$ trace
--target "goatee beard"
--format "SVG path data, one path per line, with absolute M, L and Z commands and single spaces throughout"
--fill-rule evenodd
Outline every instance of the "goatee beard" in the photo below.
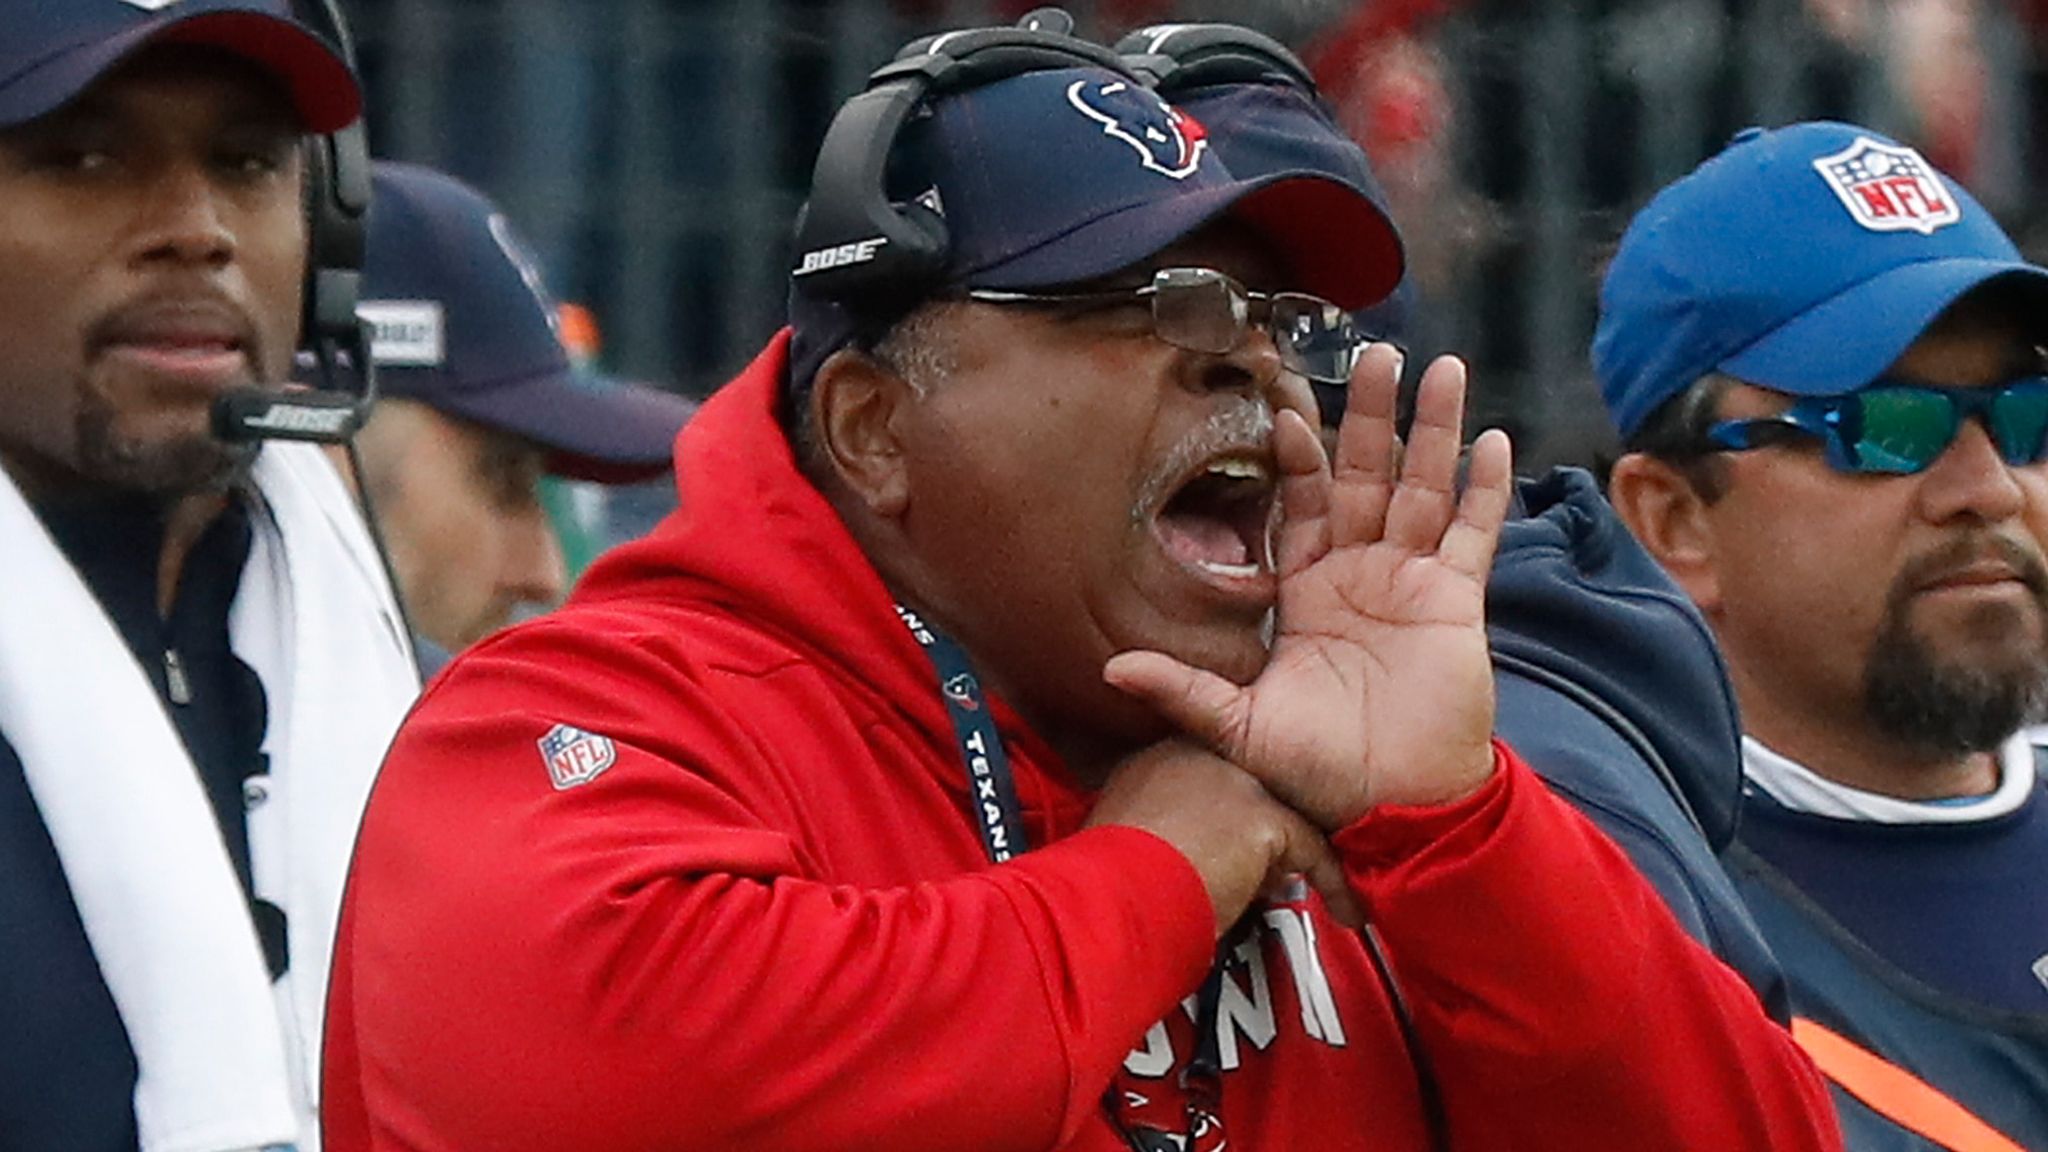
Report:
M 1965 540 L 1909 566 L 1896 581 L 1864 675 L 1863 697 L 1866 717 L 1875 729 L 1929 755 L 1956 756 L 1993 751 L 2026 724 L 2040 719 L 2048 707 L 2048 637 L 2042 634 L 2048 619 L 2048 572 L 2037 554 L 2001 536 Z M 2031 595 L 2033 621 L 2018 618 L 2002 605 L 1985 608 L 1986 620 L 1972 622 L 1972 630 L 2033 642 L 2018 650 L 1983 651 L 1969 658 L 1944 660 L 1908 619 L 1913 594 L 1941 572 L 1958 568 L 1988 552 L 2015 570 Z

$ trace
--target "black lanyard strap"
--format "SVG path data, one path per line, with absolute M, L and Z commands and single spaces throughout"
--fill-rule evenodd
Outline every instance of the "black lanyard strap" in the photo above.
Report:
M 932 662 L 971 787 L 969 803 L 988 858 L 996 864 L 1007 861 L 1028 849 L 1009 761 L 986 699 L 965 652 L 946 635 L 925 623 L 915 612 L 897 603 L 897 614 Z M 1248 912 L 1219 943 L 1216 958 L 1198 994 L 1195 1021 L 1197 1051 L 1179 1079 L 1185 1102 L 1186 1129 L 1182 1139 L 1189 1146 L 1206 1123 L 1216 1120 L 1221 1101 L 1219 1038 L 1217 1032 L 1222 983 L 1231 953 L 1248 936 L 1254 914 Z M 1147 1146 L 1124 1122 L 1119 1089 L 1113 1082 L 1103 1100 L 1113 1126 L 1135 1150 Z
M 1002 863 L 1028 849 L 1009 761 L 986 699 L 964 651 L 946 635 L 925 624 L 917 614 L 898 603 L 895 610 L 933 664 L 967 774 L 970 788 L 969 804 L 987 856 L 992 862 Z

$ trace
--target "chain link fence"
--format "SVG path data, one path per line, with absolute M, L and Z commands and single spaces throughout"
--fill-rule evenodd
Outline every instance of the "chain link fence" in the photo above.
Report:
M 370 89 L 373 145 L 381 155 L 441 166 L 492 192 L 542 255 L 557 294 L 589 305 L 602 320 L 611 370 L 702 396 L 743 364 L 781 322 L 789 230 L 831 111 L 904 41 L 930 30 L 1011 20 L 1015 6 L 984 0 L 349 0 Z M 1912 0 L 1466 0 L 1405 3 L 1449 12 L 1409 28 L 1360 67 L 1404 68 L 1432 113 L 1385 173 L 1410 244 L 1421 300 L 1409 341 L 1422 353 L 1454 349 L 1474 361 L 1478 417 L 1514 430 L 1526 464 L 1589 459 L 1604 447 L 1604 425 L 1585 365 L 1600 263 L 1630 213 L 1656 186 L 1686 171 L 1742 126 L 1826 115 L 1849 118 L 1913 139 L 1920 131 L 1894 46 L 1931 32 L 1887 26 Z M 2042 82 L 2026 28 L 2005 6 L 1957 1 L 1975 51 L 1964 77 L 1978 97 L 1967 141 L 1951 141 L 1979 195 L 2015 229 L 2029 230 L 2031 180 L 2044 169 L 2034 112 Z M 1221 0 L 1153 6 L 1185 19 L 1235 19 L 1278 35 L 1310 55 L 1382 0 Z M 1129 29 L 1130 6 L 1072 3 L 1084 32 L 1109 38 Z M 1863 11 L 1855 37 L 1826 26 L 1817 9 Z

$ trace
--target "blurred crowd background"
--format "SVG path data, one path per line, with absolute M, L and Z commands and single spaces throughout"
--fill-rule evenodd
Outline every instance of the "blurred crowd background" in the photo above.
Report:
M 1151 22 L 1228 19 L 1271 33 L 1301 52 L 1378 169 L 1408 241 L 1417 303 L 1404 340 L 1418 356 L 1453 349 L 1474 362 L 1477 417 L 1515 433 L 1523 466 L 1595 461 L 1609 441 L 1585 359 L 1601 263 L 1630 213 L 1655 186 L 1681 175 L 1744 126 L 1826 115 L 1860 121 L 1913 143 L 1977 194 L 2039 260 L 2048 255 L 2048 202 L 2032 192 L 2048 175 L 2048 0 L 1069 0 L 1082 32 L 1108 40 Z M 944 28 L 1010 22 L 1037 4 L 1007 0 L 343 0 L 360 40 L 377 154 L 444 167 L 492 193 L 541 253 L 551 286 L 595 315 L 605 342 L 589 350 L 612 373 L 701 396 L 725 381 L 782 321 L 790 225 L 831 111 L 905 40 Z

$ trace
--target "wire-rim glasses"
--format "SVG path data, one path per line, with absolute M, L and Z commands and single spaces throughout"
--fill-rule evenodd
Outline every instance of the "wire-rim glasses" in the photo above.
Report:
M 1251 291 L 1223 271 L 1200 267 L 1168 267 L 1155 271 L 1149 284 L 1136 288 L 1075 293 L 1045 293 L 976 288 L 965 291 L 967 299 L 994 304 L 1029 304 L 1087 308 L 1120 306 L 1138 299 L 1149 303 L 1153 332 L 1164 343 L 1187 350 L 1220 356 L 1241 347 L 1254 321 L 1260 324 L 1273 340 L 1283 365 L 1308 379 L 1327 384 L 1345 384 L 1368 339 L 1356 328 L 1349 313 L 1330 301 L 1305 293 Z

